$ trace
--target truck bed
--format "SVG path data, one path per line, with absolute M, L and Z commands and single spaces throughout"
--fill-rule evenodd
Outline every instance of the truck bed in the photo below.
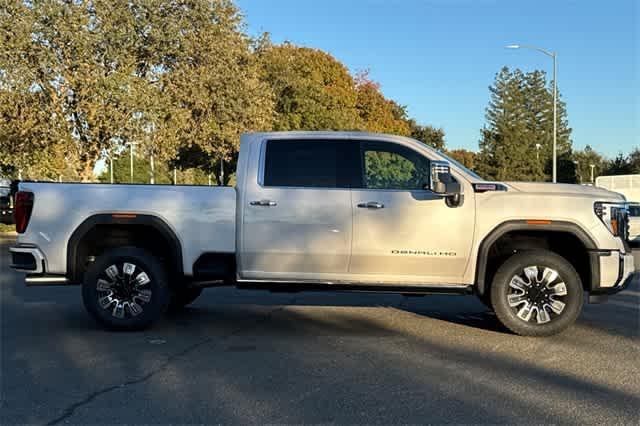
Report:
M 44 183 L 24 182 L 19 185 L 21 191 L 31 191 L 35 194 L 34 207 L 29 225 L 25 233 L 19 236 L 19 244 L 37 244 L 47 255 L 47 272 L 65 274 L 66 266 L 67 244 L 69 237 L 80 224 L 93 215 L 116 213 L 148 214 L 160 217 L 172 230 L 181 241 L 184 271 L 185 275 L 191 275 L 193 264 L 200 255 L 207 252 L 226 253 L 235 253 L 236 190 L 230 187 L 107 184 Z

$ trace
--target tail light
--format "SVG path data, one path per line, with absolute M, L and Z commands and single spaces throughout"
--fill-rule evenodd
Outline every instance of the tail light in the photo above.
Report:
M 25 232 L 26 230 L 32 213 L 34 201 L 34 194 L 31 192 L 26 192 L 20 191 L 16 193 L 15 197 L 14 216 L 16 228 L 16 232 L 21 234 Z

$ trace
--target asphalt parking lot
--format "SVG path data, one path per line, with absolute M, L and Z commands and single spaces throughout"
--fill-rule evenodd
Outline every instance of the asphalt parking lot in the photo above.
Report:
M 559 336 L 543 339 L 521 338 L 507 333 L 481 303 L 471 296 L 437 296 L 410 298 L 392 295 L 322 293 L 280 294 L 209 288 L 191 307 L 166 319 L 149 331 L 130 333 L 107 332 L 99 328 L 83 311 L 79 287 L 25 288 L 20 275 L 8 269 L 7 247 L 11 240 L 0 235 L 1 335 L 1 424 L 226 423 L 477 423 L 636 424 L 640 423 L 640 290 L 636 285 L 601 305 L 586 305 L 578 324 Z

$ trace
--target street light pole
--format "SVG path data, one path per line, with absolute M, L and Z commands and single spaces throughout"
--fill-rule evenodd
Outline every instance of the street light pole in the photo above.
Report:
M 553 183 L 557 183 L 557 62 L 556 58 L 557 56 L 555 52 L 552 53 L 553 63 L 553 127 Z
M 523 48 L 536 50 L 552 58 L 553 60 L 553 166 L 553 183 L 557 183 L 557 53 L 548 51 L 544 49 L 534 46 L 513 44 L 505 47 L 509 49 L 518 49 Z
M 133 173 L 134 151 L 134 147 L 139 144 L 137 143 L 139 142 L 128 142 L 125 144 L 130 146 L 130 183 L 133 183 Z
M 580 162 L 578 161 L 574 161 L 574 162 L 576 169 L 576 173 L 578 177 L 580 185 L 581 183 L 582 185 L 582 175 L 580 171 Z

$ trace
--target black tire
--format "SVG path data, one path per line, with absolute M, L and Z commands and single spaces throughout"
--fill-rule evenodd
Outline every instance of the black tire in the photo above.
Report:
M 574 267 L 564 258 L 552 252 L 546 251 L 527 251 L 518 253 L 507 259 L 498 270 L 493 280 L 491 288 L 491 303 L 497 317 L 504 326 L 516 334 L 524 336 L 550 336 L 561 332 L 574 323 L 583 308 L 584 292 L 581 280 Z
M 123 330 L 140 330 L 148 327 L 160 318 L 167 311 L 170 299 L 170 291 L 166 272 L 158 260 L 151 254 L 145 250 L 133 247 L 124 247 L 109 250 L 102 254 L 90 265 L 85 273 L 82 288 L 83 301 L 86 309 L 97 322 L 110 329 Z M 112 265 L 116 267 L 117 275 L 113 272 Z M 124 264 L 134 265 L 134 270 Z
M 169 311 L 177 311 L 181 309 L 195 301 L 201 294 L 203 289 L 201 288 L 180 288 L 172 291 L 171 298 L 169 306 Z

